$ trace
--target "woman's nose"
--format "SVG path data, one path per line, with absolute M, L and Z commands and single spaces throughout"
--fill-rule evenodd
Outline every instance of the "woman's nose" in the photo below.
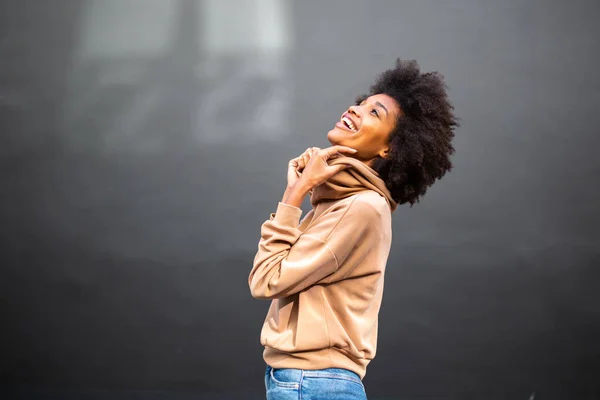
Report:
M 358 116 L 359 115 L 358 108 L 359 110 L 359 106 L 355 105 L 349 107 L 348 112 Z

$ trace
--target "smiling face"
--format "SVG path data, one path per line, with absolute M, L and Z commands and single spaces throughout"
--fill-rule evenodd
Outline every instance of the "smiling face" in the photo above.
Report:
M 368 165 L 378 156 L 385 158 L 389 150 L 389 137 L 396 125 L 397 119 L 401 111 L 396 101 L 390 96 L 383 94 L 377 94 L 367 98 L 357 105 L 351 106 L 341 117 L 332 130 L 327 133 L 330 144 L 348 146 L 358 151 L 350 157 L 356 158 Z

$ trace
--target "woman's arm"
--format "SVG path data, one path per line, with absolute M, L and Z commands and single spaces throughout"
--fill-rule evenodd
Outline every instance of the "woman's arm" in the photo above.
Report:
M 370 247 L 369 240 L 375 240 L 380 236 L 369 234 L 370 230 L 381 225 L 382 208 L 388 207 L 384 199 L 373 205 L 372 196 L 359 194 L 351 199 L 340 203 L 324 214 L 305 231 L 299 230 L 299 222 L 302 210 L 296 207 L 280 202 L 274 215 L 261 226 L 261 237 L 248 280 L 252 296 L 261 299 L 269 299 L 286 297 L 320 282 L 330 283 L 331 276 L 345 262 L 350 254 L 358 245 Z
M 319 235 L 303 235 L 298 227 L 302 211 L 300 207 L 306 195 L 313 188 L 344 168 L 344 165 L 328 166 L 327 160 L 341 151 L 352 152 L 354 150 L 341 146 L 334 146 L 323 150 L 314 148 L 307 150 L 309 159 L 300 177 L 288 186 L 274 216 L 261 226 L 261 238 L 258 251 L 255 257 L 253 267 L 248 280 L 252 295 L 257 298 L 271 298 L 285 296 L 303 289 L 334 272 L 339 266 L 336 256 L 326 241 L 331 232 L 323 232 Z M 336 228 L 347 209 L 341 209 L 337 212 L 330 213 L 324 218 L 323 225 L 328 230 Z M 288 175 L 294 177 L 299 175 L 293 169 Z M 290 164 L 293 168 L 292 160 Z

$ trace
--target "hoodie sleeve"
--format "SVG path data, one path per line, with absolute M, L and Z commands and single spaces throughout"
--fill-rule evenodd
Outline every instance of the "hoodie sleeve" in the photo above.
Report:
M 275 216 L 273 216 L 261 226 L 261 238 L 248 281 L 252 296 L 261 299 L 269 299 L 288 296 L 298 292 L 322 280 L 336 271 L 343 262 L 340 258 L 348 255 L 348 250 L 354 247 L 361 236 L 364 226 L 371 225 L 356 217 L 356 207 L 351 211 L 354 199 L 320 217 L 316 225 L 303 233 L 298 227 L 302 209 L 279 202 Z

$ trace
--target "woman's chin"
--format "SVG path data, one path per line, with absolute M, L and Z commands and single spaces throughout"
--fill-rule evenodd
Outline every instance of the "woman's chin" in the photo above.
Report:
M 332 146 L 339 145 L 343 145 L 342 140 L 337 136 L 339 136 L 339 132 L 336 131 L 338 130 L 334 128 L 328 132 L 327 137 L 328 140 Z

